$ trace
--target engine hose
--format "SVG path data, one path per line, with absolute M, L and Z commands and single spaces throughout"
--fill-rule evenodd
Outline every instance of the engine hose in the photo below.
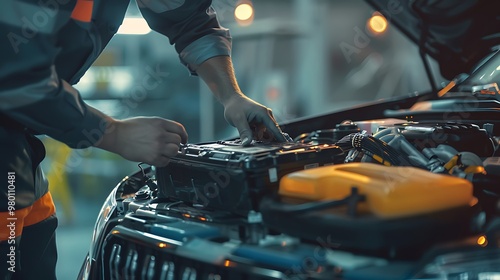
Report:
M 345 136 L 335 143 L 335 145 L 339 146 L 342 150 L 346 151 L 351 149 L 353 148 L 352 143 L 352 139 L 355 134 L 361 134 L 359 133 L 353 133 Z
M 391 165 L 408 165 L 407 161 L 402 157 L 400 153 L 386 143 L 378 139 L 368 135 L 359 133 L 355 133 L 357 134 L 352 135 L 352 147 L 363 150 L 364 152 L 368 152 L 371 157 L 378 161 L 382 163 L 386 161 Z

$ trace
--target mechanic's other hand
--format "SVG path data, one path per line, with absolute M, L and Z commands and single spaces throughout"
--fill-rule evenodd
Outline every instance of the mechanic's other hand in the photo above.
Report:
M 180 143 L 186 143 L 188 136 L 182 124 L 166 119 L 155 117 L 138 117 L 122 120 L 112 120 L 108 125 L 108 129 L 101 141 L 96 146 L 118 154 L 128 160 L 147 163 L 152 165 L 163 166 L 167 165 L 170 157 L 176 156 L 179 149 Z
M 270 109 L 241 94 L 235 94 L 224 102 L 224 116 L 228 123 L 237 128 L 239 132 L 242 141 L 242 145 L 249 145 L 253 139 L 271 142 L 273 139 L 280 142 L 286 142 L 286 140 Z

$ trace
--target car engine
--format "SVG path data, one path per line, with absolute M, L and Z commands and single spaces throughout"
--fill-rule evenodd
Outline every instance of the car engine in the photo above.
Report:
M 462 279 L 460 275 L 469 275 L 470 279 L 483 279 L 484 273 L 500 273 L 499 228 L 500 167 L 498 121 L 483 122 L 480 126 L 471 122 L 415 121 L 410 118 L 387 118 L 367 121 L 343 121 L 330 128 L 299 133 L 288 143 L 279 143 L 254 141 L 250 146 L 242 147 L 238 139 L 182 146 L 166 168 L 140 167 L 140 171 L 123 179 L 114 190 L 103 207 L 94 232 L 95 247 L 91 248 L 84 271 L 88 278 L 111 279 L 367 279 L 427 279 L 443 275 L 452 279 Z

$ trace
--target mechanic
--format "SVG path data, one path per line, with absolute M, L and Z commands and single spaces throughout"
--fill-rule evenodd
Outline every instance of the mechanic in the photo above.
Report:
M 0 189 L 0 279 L 56 279 L 55 268 L 57 256 L 54 232 L 57 226 L 55 208 L 45 178 L 39 166 L 45 155 L 43 144 L 33 134 L 45 134 L 74 148 L 79 149 L 94 146 L 120 155 L 128 160 L 147 163 L 164 167 L 171 157 L 176 155 L 181 143 L 186 143 L 188 136 L 183 126 L 175 121 L 154 117 L 139 117 L 122 120 L 113 119 L 85 103 L 77 90 L 70 85 L 77 83 L 116 32 L 124 17 L 129 1 L 125 0 L 2 0 L 0 15 L 0 156 L 0 173 L 2 177 Z M 201 77 L 224 107 L 224 115 L 228 123 L 236 127 L 244 145 L 248 144 L 265 130 L 280 142 L 285 140 L 271 110 L 245 96 L 241 91 L 236 81 L 230 56 L 231 40 L 228 30 L 219 25 L 210 0 L 136 0 L 140 10 L 152 29 L 166 35 L 179 54 L 180 60 L 193 74 Z

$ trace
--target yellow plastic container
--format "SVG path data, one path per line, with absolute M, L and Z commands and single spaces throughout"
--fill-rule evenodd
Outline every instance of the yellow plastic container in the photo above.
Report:
M 430 213 L 451 208 L 476 204 L 477 200 L 473 195 L 473 185 L 467 180 L 447 175 L 436 174 L 420 169 L 412 167 L 391 167 L 370 163 L 350 163 L 345 164 L 321 167 L 291 173 L 281 178 L 279 192 L 283 196 L 316 201 L 321 200 L 335 200 L 344 198 L 350 194 L 352 187 L 357 187 L 360 194 L 364 194 L 367 202 L 359 203 L 361 212 L 368 211 L 381 218 L 391 218 Z

